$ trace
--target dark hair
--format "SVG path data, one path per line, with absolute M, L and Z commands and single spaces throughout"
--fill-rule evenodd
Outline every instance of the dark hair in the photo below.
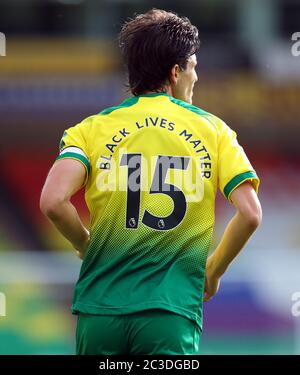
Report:
M 174 13 L 158 9 L 153 9 L 143 14 L 138 15 L 124 24 L 119 35 L 119 45 L 127 67 L 129 76 L 129 84 L 131 92 L 135 95 L 139 95 L 147 91 L 153 91 L 158 92 L 164 90 L 164 86 L 168 81 L 171 69 L 177 63 L 182 70 L 186 69 L 187 59 L 198 50 L 200 45 L 197 28 L 191 24 L 188 18 L 184 17 L 180 17 Z

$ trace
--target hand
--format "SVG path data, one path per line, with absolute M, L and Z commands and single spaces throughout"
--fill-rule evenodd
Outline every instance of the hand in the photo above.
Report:
M 83 242 L 78 246 L 74 246 L 77 255 L 82 261 L 84 257 L 87 249 L 89 245 L 90 241 L 90 234 L 88 230 L 86 230 L 86 236 Z
M 214 259 L 212 254 L 207 260 L 206 267 L 206 276 L 204 294 L 204 302 L 208 301 L 218 292 L 220 284 L 221 277 L 217 275 L 214 271 Z
M 76 249 L 76 253 L 78 257 L 82 260 L 83 260 L 85 254 L 84 253 L 77 250 Z

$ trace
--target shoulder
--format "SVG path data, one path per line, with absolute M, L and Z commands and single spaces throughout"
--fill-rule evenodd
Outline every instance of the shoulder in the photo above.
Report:
M 114 113 L 118 110 L 124 109 L 130 107 L 138 102 L 138 97 L 132 97 L 125 100 L 121 103 L 118 105 L 110 107 L 104 109 L 100 112 L 95 114 L 93 114 L 85 118 L 78 123 L 67 129 L 66 128 L 65 134 L 74 133 L 90 133 L 91 129 L 97 126 L 104 122 L 104 118 L 106 119 L 109 114 Z
M 218 133 L 221 131 L 224 126 L 228 126 L 224 123 L 225 122 L 215 115 L 200 108 L 199 107 L 186 102 L 172 97 L 170 97 L 170 101 L 174 104 L 192 113 L 199 118 L 206 120 Z
M 118 110 L 125 109 L 134 105 L 138 102 L 139 98 L 135 96 L 133 97 L 131 97 L 125 100 L 121 103 L 118 105 L 106 108 L 101 111 L 97 116 L 101 116 L 108 115 Z
M 72 132 L 74 134 L 78 133 L 85 134 L 89 134 L 94 125 L 97 124 L 101 123 L 101 118 L 99 114 L 93 114 L 83 119 L 78 123 L 71 127 L 67 129 L 66 129 L 65 133 L 67 133 L 67 134 Z

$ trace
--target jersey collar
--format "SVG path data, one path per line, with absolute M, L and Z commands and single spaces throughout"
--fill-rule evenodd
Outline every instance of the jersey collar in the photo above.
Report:
M 143 94 L 136 96 L 139 97 L 152 97 L 161 96 L 165 96 L 169 97 L 170 95 L 168 93 L 164 92 L 154 92 L 152 93 Z

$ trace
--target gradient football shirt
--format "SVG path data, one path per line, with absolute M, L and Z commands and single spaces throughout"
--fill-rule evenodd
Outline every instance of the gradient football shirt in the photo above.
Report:
M 205 278 L 205 266 L 214 224 L 215 197 L 218 187 L 227 199 L 235 188 L 245 181 L 250 180 L 257 192 L 259 180 L 242 147 L 238 144 L 235 133 L 219 118 L 194 106 L 163 93 L 142 95 L 128 99 L 118 106 L 109 108 L 96 115 L 87 118 L 77 125 L 66 130 L 60 144 L 60 154 L 57 159 L 70 158 L 78 160 L 86 167 L 85 197 L 91 216 L 90 229 L 91 241 L 83 262 L 75 289 L 72 313 L 103 314 L 126 314 L 148 309 L 165 309 L 184 316 L 195 321 L 202 327 L 202 303 Z

